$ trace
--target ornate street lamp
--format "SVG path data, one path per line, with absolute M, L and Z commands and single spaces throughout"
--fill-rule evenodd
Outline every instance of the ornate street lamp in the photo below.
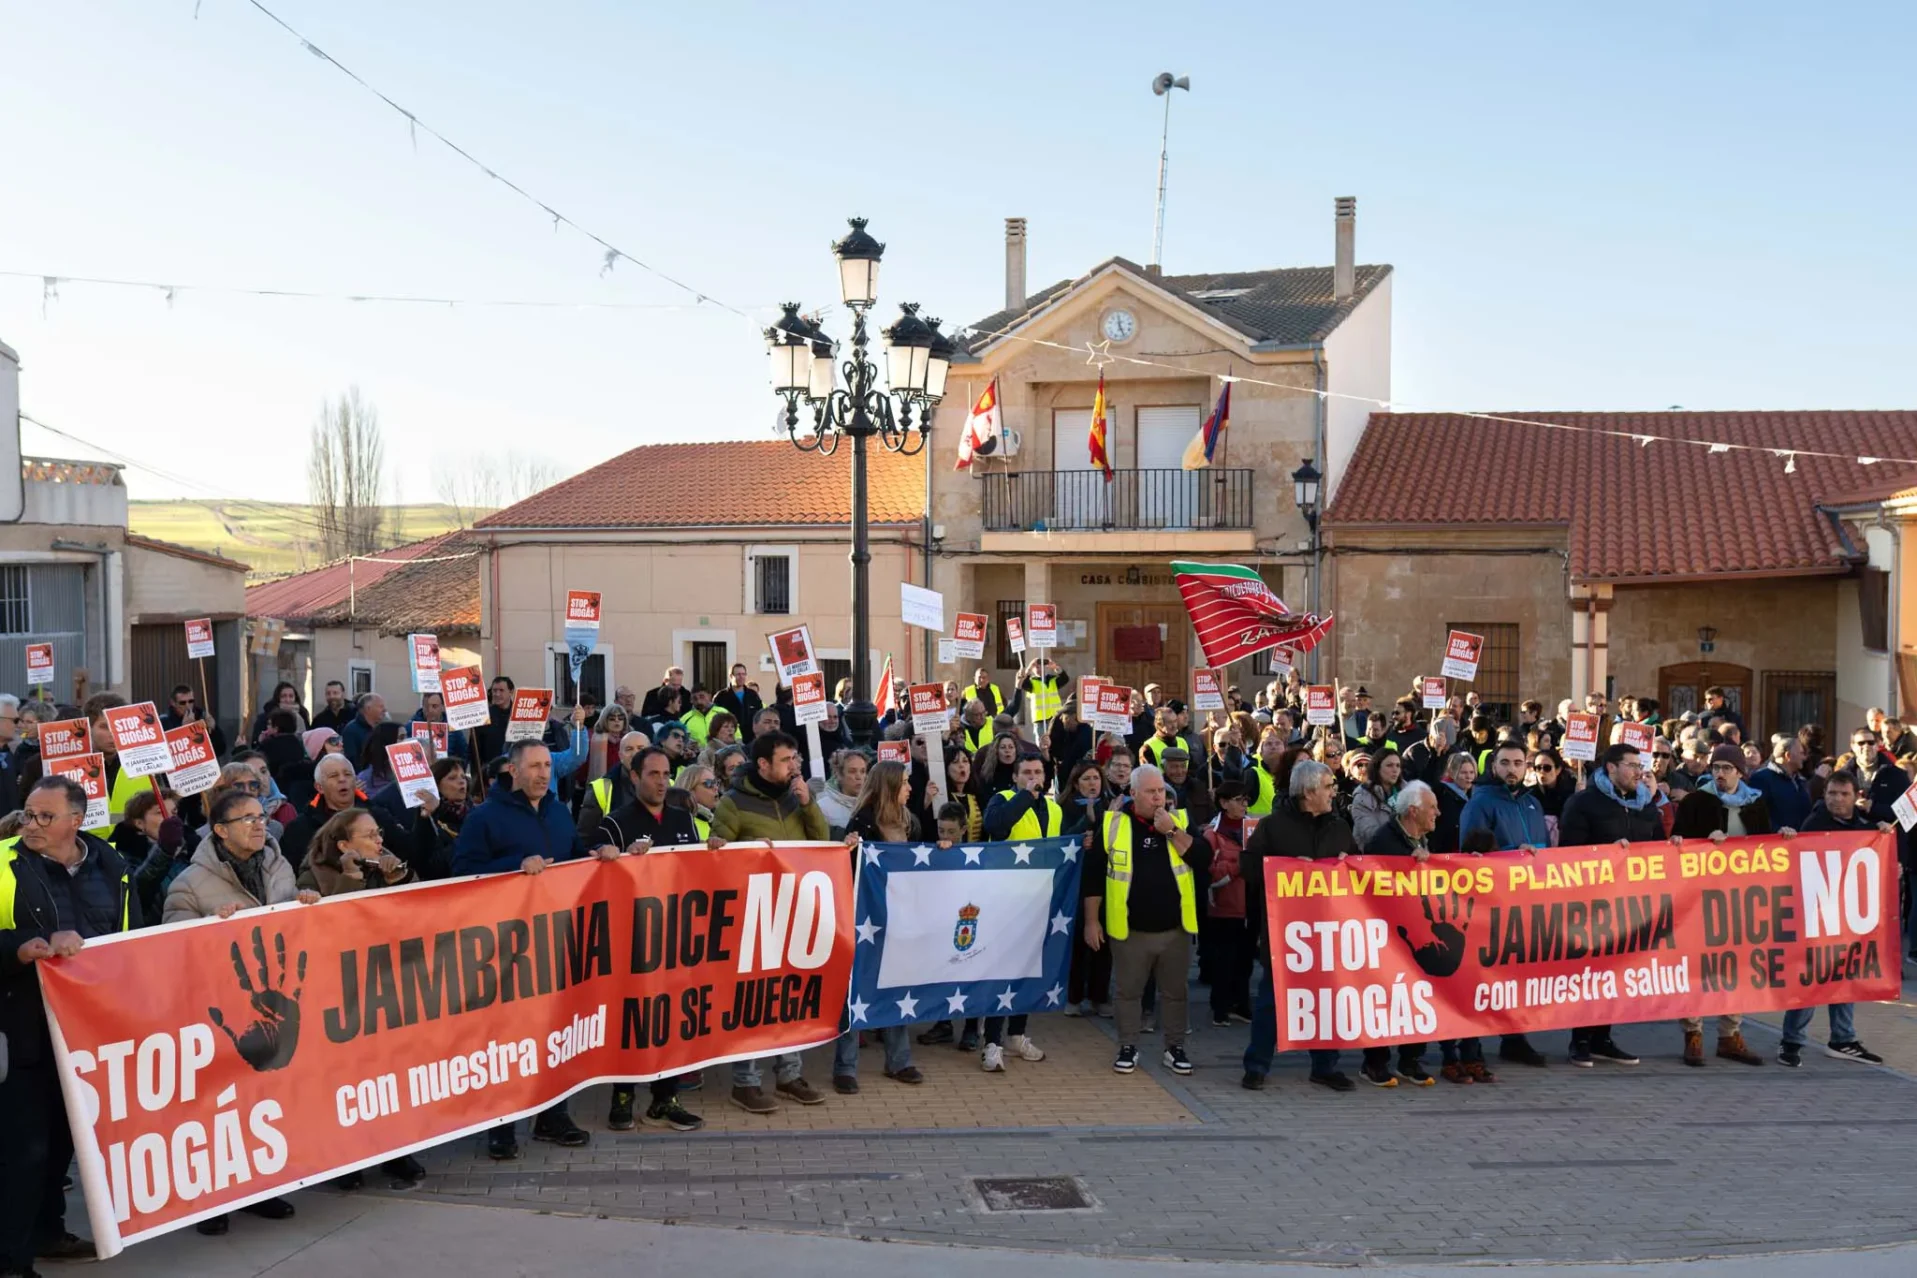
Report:
M 1322 615 L 1320 595 L 1321 563 L 1321 547 L 1319 525 L 1319 513 L 1322 476 L 1311 459 L 1304 459 L 1300 467 L 1292 473 L 1295 504 L 1310 529 L 1310 611 L 1315 615 Z M 1318 655 L 1315 646 L 1309 654 L 1310 677 L 1315 681 L 1318 676 Z
M 880 709 L 871 704 L 867 440 L 875 439 L 888 450 L 908 456 L 923 451 L 931 413 L 942 398 L 956 345 L 939 332 L 937 319 L 920 319 L 918 303 L 903 303 L 900 316 L 883 334 L 887 386 L 880 389 L 878 365 L 868 356 L 867 311 L 876 303 L 878 273 L 884 246 L 865 230 L 865 219 L 852 218 L 850 234 L 831 246 L 838 261 L 841 297 L 853 316 L 849 358 L 837 366 L 838 346 L 793 303 L 784 304 L 782 317 L 767 331 L 773 389 L 786 403 L 785 424 L 791 442 L 802 452 L 833 454 L 845 437 L 852 440 L 852 700 L 845 710 L 846 724 L 856 744 L 873 745 Z M 810 424 L 801 428 L 801 404 L 810 409 Z

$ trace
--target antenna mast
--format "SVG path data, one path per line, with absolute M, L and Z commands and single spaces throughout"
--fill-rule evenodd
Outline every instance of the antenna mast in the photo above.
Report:
M 1158 182 L 1154 239 L 1151 265 L 1154 270 L 1161 268 L 1168 162 L 1169 113 L 1171 102 L 1171 88 L 1190 90 L 1189 76 L 1174 77 L 1169 71 L 1155 77 L 1152 83 L 1153 94 L 1165 97 L 1164 123 L 1161 138 L 1161 155 Z

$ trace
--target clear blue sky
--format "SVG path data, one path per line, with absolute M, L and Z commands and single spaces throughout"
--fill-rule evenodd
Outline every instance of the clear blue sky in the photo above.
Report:
M 268 0 L 295 27 L 508 176 L 640 258 L 742 307 L 837 297 L 827 243 L 858 212 L 889 245 L 881 291 L 958 323 L 1000 304 L 1003 216 L 1030 218 L 1033 286 L 1078 273 L 1108 255 L 1149 256 L 1160 109 L 1148 82 L 1161 69 L 1193 77 L 1173 108 L 1168 270 L 1222 270 L 1328 262 L 1333 196 L 1359 196 L 1359 259 L 1396 265 L 1395 398 L 1404 407 L 1501 409 L 1917 407 L 1910 371 L 1917 342 L 1911 7 L 1907 5 L 1661 4 L 1022 4 L 919 7 L 390 0 Z M 671 303 L 683 295 L 625 263 L 602 279 L 598 253 L 425 137 L 237 0 L 142 0 L 0 1 L 0 269 L 331 291 Z M 0 278 L 0 337 L 23 355 L 23 406 L 49 423 L 195 479 L 191 489 L 132 472 L 133 496 L 232 494 L 301 500 L 306 431 L 321 398 L 356 382 L 380 409 L 407 500 L 431 499 L 430 467 L 461 452 L 533 451 L 575 470 L 638 443 L 765 436 L 774 412 L 755 331 L 727 312 L 453 311 L 337 303 L 145 295 L 69 283 L 44 310 L 38 282 Z M 26 427 L 28 451 L 73 457 L 86 451 Z

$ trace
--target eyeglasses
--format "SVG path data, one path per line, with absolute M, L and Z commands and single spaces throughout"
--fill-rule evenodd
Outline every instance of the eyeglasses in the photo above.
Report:
M 1670 759 L 1674 758 L 1674 753 L 1667 751 L 1656 751 L 1654 754 L 1654 759 Z
M 31 810 L 24 810 L 23 816 L 27 822 L 42 827 L 49 826 L 64 816 L 77 815 L 70 812 L 38 812 Z
M 247 826 L 264 825 L 266 820 L 264 814 L 257 813 L 249 815 L 229 818 L 225 821 L 216 824 L 231 825 L 243 825 Z
M 1556 765 L 1548 761 L 1540 760 L 1533 764 L 1534 770 L 1541 773 L 1552 773 L 1558 770 Z

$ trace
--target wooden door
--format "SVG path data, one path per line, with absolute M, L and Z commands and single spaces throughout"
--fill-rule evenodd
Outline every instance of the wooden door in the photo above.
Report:
M 1159 683 L 1168 697 L 1187 698 L 1189 673 L 1188 648 L 1189 620 L 1182 604 L 1132 604 L 1105 602 L 1097 604 L 1097 673 L 1120 684 L 1141 690 L 1148 684 Z
M 1703 711 L 1703 690 L 1711 685 L 1723 688 L 1728 706 L 1742 717 L 1747 729 L 1746 739 L 1755 739 L 1759 718 L 1751 698 L 1751 669 L 1739 665 L 1714 663 L 1688 663 L 1663 667 L 1659 670 L 1659 698 L 1662 717 L 1672 719 L 1688 711 Z

